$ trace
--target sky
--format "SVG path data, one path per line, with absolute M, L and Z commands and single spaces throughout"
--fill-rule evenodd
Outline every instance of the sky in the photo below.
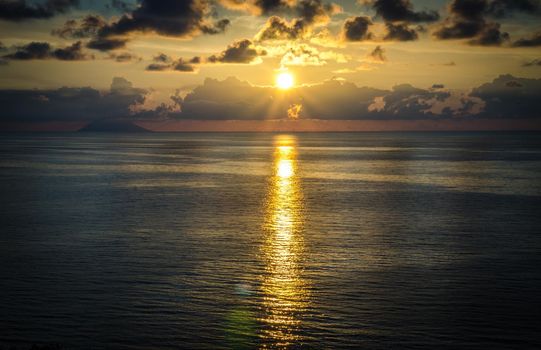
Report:
M 315 129 L 353 129 L 351 121 L 415 129 L 421 120 L 441 123 L 443 130 L 451 123 L 474 123 L 479 128 L 539 128 L 541 113 L 541 0 L 335 0 L 142 0 L 138 1 L 48 0 L 42 1 L 0 0 L 0 120 L 0 128 L 5 129 L 21 124 L 72 125 L 76 127 L 108 118 L 130 118 L 152 129 L 169 129 L 193 127 L 215 129 L 232 127 L 224 121 L 242 120 L 244 129 L 257 129 L 256 122 L 283 121 L 278 128 L 292 129 L 315 128 L 315 121 L 326 121 Z M 291 89 L 277 86 L 276 77 L 284 73 L 295 81 Z

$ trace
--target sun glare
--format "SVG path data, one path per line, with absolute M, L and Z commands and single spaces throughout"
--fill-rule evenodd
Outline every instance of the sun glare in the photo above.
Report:
M 286 90 L 292 88 L 294 84 L 294 79 L 292 74 L 287 72 L 283 72 L 279 74 L 278 74 L 276 78 L 276 86 L 281 89 Z

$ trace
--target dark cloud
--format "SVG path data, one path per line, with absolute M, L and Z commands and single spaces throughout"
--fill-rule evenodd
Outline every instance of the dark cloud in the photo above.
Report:
M 109 57 L 117 62 L 122 63 L 136 61 L 141 61 L 141 58 L 138 56 L 128 52 L 123 52 L 121 53 L 113 53 L 109 54 Z
M 93 58 L 83 51 L 81 42 L 80 41 L 66 47 L 54 49 L 49 43 L 43 42 L 32 42 L 26 45 L 17 47 L 15 52 L 10 54 L 4 55 L 3 58 L 9 60 L 38 60 L 55 59 L 67 61 L 76 61 L 89 59 Z
M 173 60 L 169 56 L 163 53 L 160 53 L 153 58 L 154 62 L 163 63 L 169 63 Z
M 103 92 L 87 87 L 79 88 L 62 88 L 55 90 L 0 90 L 0 104 L 2 108 L 1 121 L 28 122 L 57 121 L 91 121 L 106 118 L 115 118 L 128 116 L 132 114 L 131 109 L 132 105 L 143 103 L 145 99 L 146 90 L 134 88 L 131 83 L 122 78 L 115 78 L 109 91 Z
M 413 41 L 418 39 L 418 35 L 416 31 L 412 29 L 406 24 L 403 23 L 395 24 L 391 22 L 386 22 L 387 32 L 383 40 L 392 41 Z
M 522 38 L 516 41 L 512 44 L 515 47 L 536 47 L 541 46 L 541 32 L 538 32 L 528 38 Z
M 375 61 L 380 62 L 385 62 L 387 59 L 385 55 L 385 51 L 381 46 L 377 46 L 369 55 L 370 58 Z
M 277 11 L 277 10 L 282 9 L 289 7 L 288 1 L 286 0 L 256 0 L 252 2 L 256 6 L 260 8 L 262 13 L 266 14 Z
M 508 81 L 505 85 L 508 87 L 514 88 L 518 88 L 523 86 L 523 85 L 516 81 Z
M 341 11 L 341 7 L 333 3 L 325 3 L 321 0 L 300 0 L 296 1 L 286 0 L 220 0 L 219 2 L 226 7 L 231 9 L 244 10 L 256 15 L 283 14 L 290 16 L 295 15 L 306 24 L 327 23 L 331 16 Z
M 24 0 L 0 0 L 0 19 L 4 20 L 17 22 L 32 19 L 46 19 L 66 12 L 78 4 L 78 0 L 48 0 L 43 3 L 38 4 Z
M 373 35 L 369 32 L 369 28 L 374 24 L 369 17 L 363 16 L 349 18 L 345 20 L 342 30 L 342 37 L 347 41 L 361 41 L 368 40 L 372 39 Z
M 500 30 L 500 24 L 493 22 L 487 21 L 485 17 L 490 11 L 490 2 L 486 0 L 452 0 L 448 8 L 450 15 L 445 20 L 443 24 L 435 31 L 434 36 L 438 39 L 442 40 L 461 39 L 471 39 L 467 42 L 472 45 L 493 46 L 499 46 L 509 39 L 509 34 Z
M 433 84 L 432 87 L 432 89 L 444 89 L 445 87 L 445 85 L 441 84 Z
M 51 52 L 51 56 L 59 60 L 72 61 L 84 60 L 88 59 L 92 57 L 83 52 L 82 47 L 82 42 L 78 41 L 70 46 L 64 48 L 60 48 L 56 49 Z
M 509 34 L 505 32 L 501 32 L 500 28 L 500 24 L 496 23 L 486 23 L 484 27 L 480 33 L 473 39 L 468 42 L 473 45 L 488 46 L 501 46 L 505 42 L 509 40 L 510 38 Z
M 62 27 L 52 31 L 52 35 L 58 36 L 62 38 L 73 38 L 78 39 L 85 38 L 89 38 L 97 35 L 98 31 L 106 25 L 106 21 L 100 16 L 96 15 L 88 15 L 79 21 L 75 20 L 70 20 L 66 21 Z
M 193 72 L 195 71 L 195 67 L 194 66 L 191 62 L 187 62 L 180 58 L 173 64 L 173 70 L 181 72 Z
M 434 34 L 437 39 L 444 40 L 461 39 L 472 38 L 478 35 L 483 29 L 485 25 L 485 21 L 472 21 L 460 19 L 453 19 L 445 22 L 444 26 L 438 29 Z
M 99 32 L 100 38 L 107 38 L 113 36 L 123 36 L 135 32 L 151 32 L 166 36 L 179 37 L 190 37 L 201 33 L 210 34 L 222 33 L 229 24 L 229 20 L 225 19 L 214 21 L 211 18 L 212 9 L 211 2 L 206 0 L 186 0 L 182 1 L 172 0 L 141 0 L 139 6 L 129 14 L 126 14 L 116 21 L 102 28 Z
M 44 42 L 32 42 L 26 45 L 17 47 L 17 52 L 3 56 L 5 59 L 16 60 L 22 60 L 45 59 L 49 59 L 51 52 L 51 44 Z
M 261 56 L 265 56 L 267 53 L 265 50 L 259 49 L 255 46 L 251 40 L 245 39 L 236 42 L 228 46 L 224 51 L 217 55 L 213 55 L 208 58 L 207 61 L 213 63 L 244 63 L 244 64 L 253 62 L 256 59 Z
M 296 6 L 296 10 L 298 14 L 305 22 L 309 24 L 318 23 L 327 23 L 331 16 L 341 11 L 341 9 L 338 5 L 332 4 L 325 4 L 320 0 L 300 0 Z
M 152 71 L 156 72 L 163 71 L 170 71 L 172 70 L 180 72 L 195 72 L 196 68 L 195 66 L 201 63 L 201 58 L 197 56 L 189 60 L 186 60 L 182 58 L 175 60 L 164 54 L 159 54 L 154 57 L 154 62 L 146 67 L 146 71 Z
M 541 59 L 534 59 L 533 61 L 527 62 L 523 64 L 523 67 L 530 67 L 541 66 Z
M 416 23 L 421 22 L 432 22 L 437 21 L 440 17 L 437 11 L 420 11 L 418 12 L 414 11 L 413 6 L 410 0 L 375 0 L 370 2 L 376 11 L 377 16 L 381 17 L 385 22 L 412 22 Z
M 541 79 L 537 79 L 517 78 L 510 75 L 502 75 L 490 83 L 485 84 L 473 90 L 471 95 L 481 98 L 487 103 L 483 115 L 488 118 L 537 118 L 541 117 Z
M 123 38 L 97 38 L 88 42 L 86 46 L 88 48 L 104 52 L 125 48 L 128 40 Z
M 171 67 L 173 67 L 169 64 L 151 63 L 153 64 L 149 64 L 146 68 L 147 71 L 152 71 L 156 72 L 163 71 L 171 70 Z
M 294 40 L 302 38 L 308 32 L 309 28 L 306 23 L 306 22 L 301 19 L 293 19 L 292 21 L 288 21 L 277 16 L 271 16 L 263 27 L 256 36 L 256 40 L 260 41 L 273 40 Z
M 170 71 L 172 70 L 182 72 L 194 72 L 198 69 L 196 67 L 204 62 L 214 64 L 222 63 L 247 64 L 254 62 L 259 57 L 264 56 L 268 53 L 266 51 L 255 46 L 253 42 L 248 39 L 244 39 L 235 42 L 228 46 L 225 50 L 218 54 L 212 55 L 205 59 L 198 56 L 194 57 L 189 60 L 181 58 L 174 60 L 170 57 L 162 53 L 159 54 L 153 58 L 154 62 L 146 67 L 146 71 Z
M 496 17 L 506 17 L 511 15 L 515 12 L 521 12 L 533 15 L 541 15 L 541 0 L 493 0 L 489 2 L 487 9 L 487 13 Z
M 340 6 L 333 4 L 326 4 L 319 0 L 301 0 L 297 2 L 275 2 L 276 9 L 291 9 L 298 17 L 289 21 L 278 16 L 271 16 L 256 36 L 256 40 L 260 41 L 271 40 L 293 40 L 302 39 L 306 34 L 310 33 L 313 27 L 325 24 L 330 20 L 330 16 L 341 11 Z M 257 7 L 261 5 L 261 1 L 254 4 Z M 265 10 L 263 13 L 267 13 Z

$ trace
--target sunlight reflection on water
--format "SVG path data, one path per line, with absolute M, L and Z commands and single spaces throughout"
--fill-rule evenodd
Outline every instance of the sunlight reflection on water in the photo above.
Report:
M 279 136 L 274 141 L 275 146 L 274 155 L 274 172 L 268 194 L 268 201 L 265 222 L 265 231 L 267 235 L 263 249 L 266 267 L 266 272 L 262 286 L 264 315 L 261 321 L 265 325 L 262 335 L 264 341 L 263 348 L 288 348 L 301 339 L 298 331 L 301 325 L 298 315 L 306 309 L 309 298 L 306 281 L 301 277 L 301 262 L 304 250 L 303 237 L 303 226 L 304 220 L 302 210 L 303 201 L 297 164 L 296 138 L 289 136 Z

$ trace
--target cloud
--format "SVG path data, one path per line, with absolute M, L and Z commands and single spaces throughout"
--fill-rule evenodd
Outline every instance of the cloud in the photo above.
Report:
M 505 85 L 505 86 L 513 88 L 517 87 L 516 88 L 522 87 L 523 85 L 516 81 L 508 81 Z
M 67 47 L 54 49 L 48 42 L 34 42 L 21 46 L 17 47 L 15 52 L 7 55 L 4 55 L 3 58 L 9 60 L 37 60 L 56 59 L 66 61 L 78 61 L 92 59 L 93 57 L 85 53 L 82 49 L 82 42 L 79 41 Z
M 315 48 L 305 44 L 302 44 L 289 47 L 283 55 L 281 61 L 281 66 L 322 66 L 327 64 L 325 57 L 330 58 L 339 59 L 339 57 L 333 56 L 329 54 L 324 54 L 320 52 Z
M 18 22 L 33 19 L 47 19 L 66 12 L 78 4 L 78 0 L 48 0 L 41 4 L 31 3 L 25 0 L 0 0 L 0 19 L 10 21 Z
M 116 21 L 106 26 L 100 30 L 100 36 L 105 37 L 116 35 L 123 35 L 135 32 L 151 32 L 165 36 L 180 37 L 190 37 L 201 33 L 212 34 L 223 32 L 230 21 L 225 19 L 214 22 L 210 21 L 210 16 L 212 9 L 210 2 L 202 0 L 186 0 L 182 1 L 170 0 L 141 0 L 139 6 L 129 14 L 126 14 Z
M 484 27 L 475 38 L 469 41 L 470 45 L 491 46 L 501 46 L 502 44 L 510 39 L 510 37 L 508 33 L 500 31 L 500 24 L 496 23 L 486 23 Z
M 411 22 L 415 23 L 424 22 L 436 22 L 440 17 L 437 11 L 419 11 L 417 12 L 413 10 L 413 6 L 410 0 L 375 0 L 366 2 L 366 3 L 371 4 L 376 11 L 377 16 L 381 17 L 386 22 Z
M 538 0 L 520 0 L 516 1 L 504 0 L 452 0 L 448 7 L 449 15 L 434 33 L 435 37 L 440 40 L 463 39 L 471 39 L 467 42 L 471 45 L 492 46 L 500 46 L 510 40 L 509 33 L 501 31 L 501 25 L 486 18 L 500 18 L 509 16 L 516 12 L 520 12 L 527 13 L 531 15 L 541 15 L 541 2 Z M 535 37 L 528 39 L 520 39 L 511 45 L 515 47 L 540 45 L 540 43 L 535 44 Z
M 195 72 L 196 70 L 194 66 L 195 63 L 199 63 L 199 57 L 194 57 L 189 61 L 185 61 L 181 58 L 174 62 L 172 66 L 173 70 L 181 72 Z
M 387 61 L 386 54 L 385 56 L 385 51 L 381 46 L 377 46 L 368 56 L 370 60 L 370 61 L 375 62 L 379 62 L 379 63 Z
M 201 63 L 201 58 L 197 56 L 189 60 L 185 60 L 184 58 L 179 58 L 176 60 L 171 59 L 170 57 L 164 54 L 160 54 L 153 58 L 155 63 L 149 64 L 146 68 L 147 71 L 152 71 L 156 72 L 165 71 L 190 72 L 189 73 L 197 71 L 196 65 Z
M 491 82 L 468 91 L 450 91 L 440 84 L 435 84 L 431 89 L 421 89 L 408 84 L 398 85 L 389 90 L 358 86 L 342 79 L 332 79 L 319 84 L 299 86 L 284 93 L 275 87 L 255 86 L 234 78 L 229 78 L 222 81 L 207 79 L 182 98 L 176 93 L 166 105 L 158 99 L 151 98 L 148 91 L 136 88 L 128 81 L 122 78 L 115 78 L 109 91 L 101 92 L 91 88 L 63 88 L 56 90 L 0 90 L 0 104 L 3 110 L 0 121 L 34 122 L 39 121 L 90 121 L 106 118 L 130 117 L 141 119 L 171 118 L 189 120 L 246 120 L 287 119 L 302 116 L 303 119 L 338 120 L 454 120 L 458 118 L 475 119 L 512 119 L 541 118 L 541 79 L 527 79 L 504 75 Z
M 484 115 L 488 118 L 539 118 L 541 109 L 541 79 L 516 78 L 510 75 L 501 75 L 492 82 L 473 89 L 471 95 L 480 98 L 486 102 Z
M 387 32 L 383 40 L 390 41 L 414 41 L 418 39 L 418 35 L 416 31 L 412 29 L 406 24 L 402 23 L 396 24 L 389 22 L 386 23 Z
M 264 49 L 256 47 L 252 41 L 248 39 L 244 39 L 235 42 L 227 47 L 226 49 L 219 54 L 208 57 L 207 61 L 211 63 L 240 63 L 244 64 L 256 62 L 262 56 L 268 55 Z
M 506 17 L 511 15 L 515 12 L 522 12 L 527 13 L 531 15 L 541 15 L 541 1 L 537 0 L 493 0 L 488 3 L 487 13 L 488 13 L 496 17 Z
M 323 83 L 299 87 L 292 90 L 285 96 L 274 88 L 253 86 L 232 77 L 222 81 L 207 79 L 203 84 L 187 95 L 183 102 L 182 113 L 177 118 L 210 120 L 217 119 L 257 119 L 280 118 L 285 119 L 291 117 L 292 106 L 301 105 L 304 118 L 331 120 L 400 120 L 470 118 L 540 118 L 541 102 L 541 79 L 523 79 L 510 76 L 503 76 L 490 83 L 469 91 L 449 91 L 441 84 L 436 84 L 429 90 L 417 88 L 409 84 L 396 85 L 392 90 L 383 90 L 366 87 L 360 87 L 342 80 L 330 80 Z M 504 103 L 510 103 L 511 107 L 498 111 Z M 512 87 L 508 87 L 507 82 L 515 82 Z
M 7 47 L 0 41 L 0 52 L 4 52 L 7 51 Z
M 153 58 L 154 62 L 163 63 L 168 63 L 172 61 L 171 57 L 163 53 L 160 53 Z
M 22 60 L 45 59 L 49 59 L 51 54 L 51 44 L 44 42 L 31 42 L 29 44 L 17 47 L 17 52 L 3 56 L 5 59 L 16 60 Z
M 365 16 L 359 16 L 346 19 L 343 26 L 342 31 L 342 36 L 345 41 L 352 41 L 350 42 L 360 41 L 371 40 L 373 36 L 369 31 L 369 27 L 373 25 L 373 23 L 370 18 Z
M 449 15 L 441 26 L 434 32 L 434 36 L 438 39 L 442 40 L 459 39 L 469 39 L 478 37 L 484 30 L 487 24 L 484 18 L 484 16 L 487 6 L 487 2 L 484 0 L 452 0 L 448 7 Z
M 540 32 L 533 34 L 531 37 L 527 38 L 522 38 L 516 41 L 512 44 L 515 47 L 536 47 L 541 46 L 541 32 Z
M 77 39 L 88 38 L 95 36 L 101 28 L 103 28 L 108 23 L 101 16 L 89 14 L 79 21 L 75 20 L 70 20 L 66 21 L 62 27 L 53 30 L 50 34 L 64 38 L 73 38 Z
M 194 57 L 188 61 L 181 57 L 175 60 L 165 54 L 161 53 L 154 57 L 154 62 L 146 67 L 146 71 L 168 71 L 172 70 L 182 72 L 197 72 L 197 66 L 205 63 L 210 64 L 245 64 L 258 63 L 261 57 L 268 54 L 265 50 L 256 46 L 250 39 L 243 39 L 230 44 L 225 50 L 218 54 L 211 55 L 205 59 L 199 56 Z
M 121 53 L 113 53 L 109 54 L 109 58 L 112 59 L 117 62 L 122 63 L 136 61 L 138 62 L 142 60 L 139 56 L 133 54 L 128 52 L 123 52 Z
M 78 41 L 70 46 L 63 48 L 59 48 L 52 51 L 51 55 L 55 58 L 60 60 L 71 61 L 75 61 L 86 60 L 94 57 L 92 57 L 83 52 L 82 47 L 82 42 Z
M 275 15 L 270 17 L 260 31 L 256 34 L 255 38 L 257 41 L 276 40 L 293 40 L 302 39 L 311 34 L 313 28 L 327 24 L 330 20 L 331 16 L 342 11 L 341 7 L 335 4 L 325 4 L 320 0 L 302 0 L 298 1 L 287 1 L 283 2 L 277 1 L 267 1 L 268 4 L 274 3 L 273 8 L 280 9 L 291 9 L 298 17 L 294 18 L 289 21 L 281 17 Z M 256 1 L 254 5 L 263 4 L 259 1 Z
M 168 64 L 150 63 L 146 68 L 147 71 L 156 72 L 167 71 L 172 69 L 172 65 Z
M 335 4 L 325 4 L 320 0 L 300 0 L 297 4 L 296 9 L 299 16 L 308 23 L 311 24 L 317 23 L 318 24 L 325 24 L 329 22 L 331 16 L 335 14 L 340 13 L 342 10 L 340 6 Z
M 182 113 L 179 117 L 183 119 L 200 119 L 204 120 L 219 119 L 225 120 L 232 119 L 257 120 L 257 119 L 276 118 L 286 119 L 295 114 L 297 109 L 309 118 L 320 119 L 353 119 L 362 118 L 363 111 L 367 109 L 373 99 L 384 92 L 382 90 L 367 88 L 358 88 L 353 84 L 337 80 L 333 80 L 320 84 L 300 87 L 292 90 L 285 95 L 276 88 L 254 86 L 234 78 L 229 78 L 223 81 L 208 79 L 200 86 L 186 96 L 182 108 Z M 300 104 L 302 108 L 291 108 Z
M 186 0 L 182 1 L 170 0 L 141 0 L 136 8 L 110 23 L 100 27 L 93 39 L 86 47 L 103 51 L 108 51 L 124 47 L 132 33 L 152 33 L 164 36 L 180 38 L 190 38 L 202 34 L 216 34 L 224 32 L 231 22 L 227 19 L 213 20 L 214 9 L 212 1 L 204 0 Z
M 0 90 L 0 106 L 2 106 L 1 121 L 24 122 L 65 121 L 91 121 L 106 118 L 113 118 L 124 117 L 134 114 L 131 110 L 133 105 L 144 102 L 147 90 L 134 88 L 130 82 L 122 78 L 114 78 L 109 91 L 103 92 L 88 87 L 74 88 L 65 87 L 54 90 Z
M 295 19 L 288 21 L 277 16 L 271 16 L 260 31 L 256 34 L 255 38 L 257 41 L 278 40 L 295 40 L 303 38 L 308 33 L 310 29 L 306 22 L 301 19 Z
M 323 3 L 322 0 L 234 0 L 220 0 L 219 2 L 225 7 L 229 9 L 246 11 L 254 15 L 285 14 L 290 15 L 294 14 L 306 24 L 325 24 L 330 20 L 330 16 L 341 12 L 342 8 L 338 5 L 333 3 Z
M 97 38 L 88 42 L 86 46 L 88 48 L 104 52 L 125 48 L 127 43 L 128 39 L 124 39 L 120 38 L 116 39 L 106 38 Z

